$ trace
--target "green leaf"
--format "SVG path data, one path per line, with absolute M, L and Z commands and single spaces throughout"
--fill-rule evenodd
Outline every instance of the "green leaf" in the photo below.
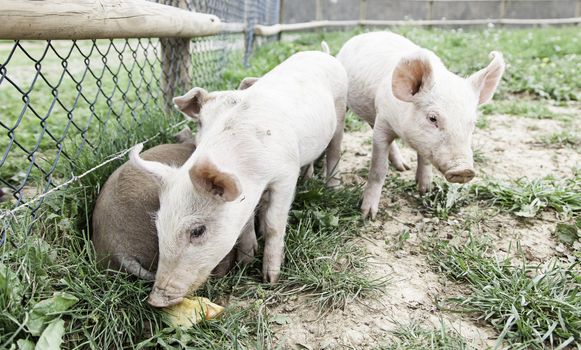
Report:
M 278 314 L 270 318 L 271 321 L 279 325 L 291 324 L 290 323 L 290 318 L 287 316 L 282 314 Z
M 64 320 L 56 319 L 50 323 L 42 333 L 36 345 L 35 350 L 60 350 L 60 346 L 62 342 L 62 338 L 65 332 L 64 325 Z
M 17 341 L 18 349 L 21 350 L 34 350 L 35 348 L 35 343 L 29 340 L 24 339 L 20 339 Z
M 580 238 L 579 230 L 575 225 L 571 225 L 562 223 L 558 223 L 556 227 L 556 235 L 559 241 L 566 245 L 571 246 L 574 242 Z
M 58 316 L 65 311 L 78 302 L 78 298 L 70 294 L 62 292 L 55 292 L 51 298 L 43 300 L 34 305 L 29 314 L 29 321 L 27 322 L 27 326 L 30 333 L 35 336 L 40 335 L 46 323 Z
M 14 272 L 4 265 L 0 263 L 0 294 L 3 295 L 8 296 L 11 301 L 18 304 L 22 298 L 23 287 L 20 281 Z
M 515 211 L 515 215 L 522 217 L 530 218 L 534 217 L 537 213 L 539 209 L 534 203 L 529 204 L 521 206 L 520 210 L 516 212 Z

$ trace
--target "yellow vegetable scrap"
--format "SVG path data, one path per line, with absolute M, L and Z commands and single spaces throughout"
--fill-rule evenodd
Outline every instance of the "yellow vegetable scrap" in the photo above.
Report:
M 182 326 L 189 327 L 199 322 L 203 319 L 210 320 L 219 317 L 222 313 L 225 307 L 212 303 L 209 299 L 202 297 L 194 297 L 190 298 L 186 298 L 180 303 L 164 309 L 164 311 L 170 324 L 174 326 Z

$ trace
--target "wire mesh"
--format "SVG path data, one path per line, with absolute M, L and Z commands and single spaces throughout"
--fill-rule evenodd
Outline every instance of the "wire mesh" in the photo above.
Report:
M 252 52 L 254 41 L 251 26 L 255 24 L 272 24 L 278 21 L 278 0 L 186 0 L 158 0 L 163 4 L 184 7 L 192 11 L 217 15 L 224 22 L 246 23 L 247 35 L 226 33 L 204 38 L 182 39 L 134 39 L 55 41 L 0 41 L 0 221 L 0 246 L 5 242 L 8 223 L 13 216 L 24 214 L 36 217 L 46 198 L 45 194 L 76 179 L 77 160 L 81 153 L 101 154 L 103 145 L 112 130 L 118 135 L 128 134 L 152 118 L 170 118 L 174 123 L 178 120 L 168 108 L 166 96 L 194 85 L 212 89 L 218 87 L 221 74 L 232 53 L 244 51 L 246 60 Z M 189 52 L 191 60 L 180 59 Z

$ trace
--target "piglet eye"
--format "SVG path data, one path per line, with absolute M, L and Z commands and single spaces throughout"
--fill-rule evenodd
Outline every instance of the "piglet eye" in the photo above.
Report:
M 438 120 L 436 115 L 434 114 L 429 114 L 428 117 L 427 117 L 430 122 L 431 123 L 437 127 L 438 125 Z
M 195 228 L 190 231 L 190 238 L 193 239 L 198 238 L 204 234 L 206 230 L 206 227 L 203 225 Z

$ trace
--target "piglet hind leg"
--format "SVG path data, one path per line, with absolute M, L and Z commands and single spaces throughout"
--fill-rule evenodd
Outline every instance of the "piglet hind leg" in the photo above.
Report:
M 405 162 L 401 154 L 399 147 L 396 142 L 392 142 L 389 146 L 389 159 L 390 163 L 394 166 L 396 170 L 402 172 L 411 169 L 409 165 Z
M 388 126 L 384 126 L 379 118 L 373 130 L 373 142 L 372 159 L 367 182 L 364 192 L 361 209 L 363 218 L 371 217 L 371 219 L 374 219 L 378 211 L 381 192 L 388 168 L 388 153 L 390 144 L 395 140 L 392 131 Z
M 313 178 L 314 176 L 314 162 L 311 163 L 303 167 L 301 170 L 302 175 L 301 175 L 304 180 L 308 180 Z
M 423 157 L 418 154 L 417 156 L 418 164 L 416 174 L 416 182 L 419 193 L 423 195 L 430 191 L 432 182 L 432 167 L 431 163 L 427 159 Z
M 137 259 L 133 257 L 126 256 L 120 259 L 121 268 L 127 272 L 140 278 L 147 281 L 155 281 L 155 274 L 149 270 L 145 269 Z
M 224 277 L 235 265 L 236 261 L 237 253 L 235 249 L 233 249 L 228 253 L 212 271 L 211 275 L 218 277 Z
M 254 216 L 252 216 L 247 223 L 243 229 L 237 243 L 236 254 L 236 261 L 241 263 L 248 264 L 252 262 L 257 251 L 258 246 L 255 229 L 254 220 Z
M 299 174 L 287 178 L 271 185 L 269 191 L 269 200 L 262 219 L 264 222 L 260 224 L 264 229 L 263 233 L 264 237 L 263 279 L 267 282 L 272 283 L 276 283 L 279 277 L 284 253 L 284 239 L 288 215 L 294 196 L 294 191 Z
M 340 186 L 341 182 L 339 176 L 338 166 L 341 154 L 341 145 L 343 137 L 346 111 L 346 106 L 344 101 L 337 101 L 335 104 L 336 106 L 337 126 L 334 134 L 326 150 L 326 169 L 327 187 L 334 188 Z

